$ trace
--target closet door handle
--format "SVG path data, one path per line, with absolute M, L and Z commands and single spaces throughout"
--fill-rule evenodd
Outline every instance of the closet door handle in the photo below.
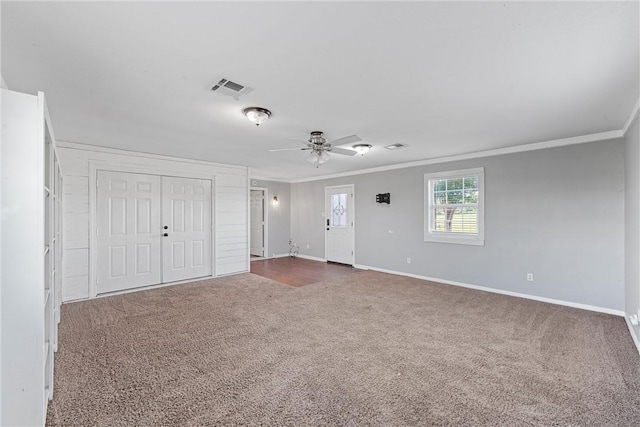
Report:
M 165 225 L 163 228 L 166 230 L 168 229 L 168 226 Z
M 164 237 L 168 237 L 168 233 L 164 233 L 164 235 L 163 233 Z

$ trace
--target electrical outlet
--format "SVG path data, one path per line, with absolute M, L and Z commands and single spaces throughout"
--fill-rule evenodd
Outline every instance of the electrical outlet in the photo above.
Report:
M 412 261 L 410 257 L 406 257 L 408 258 L 406 260 L 407 264 L 411 264 Z
M 527 273 L 526 278 L 527 281 L 533 282 L 534 280 L 534 278 L 533 273 Z

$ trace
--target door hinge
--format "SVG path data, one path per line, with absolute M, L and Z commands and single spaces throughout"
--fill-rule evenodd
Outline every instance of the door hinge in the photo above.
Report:
M 99 181 L 100 180 L 96 179 L 96 188 L 100 187 L 99 186 Z
M 353 256 L 354 255 L 354 251 L 351 251 L 351 255 Z

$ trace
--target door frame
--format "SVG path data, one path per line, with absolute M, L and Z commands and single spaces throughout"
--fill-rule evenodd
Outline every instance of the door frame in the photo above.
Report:
M 263 259 L 269 258 L 268 245 L 268 222 L 269 204 L 270 202 L 268 192 L 268 188 L 264 187 L 256 187 L 250 186 L 249 191 L 249 199 L 248 203 L 249 207 L 249 247 L 249 260 L 252 261 L 251 254 L 251 236 L 250 232 L 251 228 L 251 205 L 250 207 L 251 199 L 251 191 L 255 190 L 258 191 L 263 191 L 264 202 L 263 205 L 263 213 L 264 223 L 263 236 L 264 244 Z
M 97 281 L 97 267 L 98 263 L 97 252 L 97 236 L 96 232 L 98 223 L 97 216 L 97 175 L 98 171 L 133 173 L 152 175 L 181 177 L 182 178 L 204 179 L 211 180 L 212 184 L 211 205 L 211 228 L 211 251 L 212 273 L 210 277 L 216 277 L 215 262 L 215 208 L 215 175 L 193 172 L 186 172 L 174 169 L 168 169 L 129 164 L 98 160 L 88 160 L 89 172 L 89 187 L 88 191 L 89 197 L 89 252 L 88 256 L 89 270 L 89 298 L 95 298 L 98 296 Z M 170 284 L 161 283 L 149 286 L 165 286 Z
M 339 188 L 350 187 L 352 196 L 351 201 L 352 222 L 353 222 L 352 228 L 351 245 L 352 243 L 353 252 L 350 265 L 354 266 L 356 253 L 355 248 L 355 231 L 356 223 L 355 200 L 355 184 L 344 184 L 342 185 L 326 186 L 324 192 L 324 202 L 323 200 L 324 207 L 323 232 L 325 243 L 325 255 L 324 253 L 325 262 L 328 262 L 328 242 L 326 224 L 326 220 L 329 216 L 328 191 Z

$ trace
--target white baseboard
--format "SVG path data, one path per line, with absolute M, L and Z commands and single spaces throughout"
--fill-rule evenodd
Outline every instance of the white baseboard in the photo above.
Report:
M 86 293 L 79 294 L 75 294 L 67 295 L 63 296 L 62 304 L 63 303 L 64 304 L 82 300 L 85 300 L 89 298 L 88 294 L 85 292 Z
M 81 299 L 63 301 L 64 304 L 84 301 L 101 298 L 149 290 L 171 286 L 184 284 L 196 282 L 240 274 L 249 272 L 246 270 L 244 271 L 236 272 L 214 276 L 207 276 L 179 281 L 152 285 L 116 291 L 103 294 L 100 294 L 93 298 L 87 297 L 86 296 Z
M 252 262 L 255 261 L 259 261 L 269 259 L 280 258 L 287 257 L 290 255 L 287 253 L 283 253 L 279 254 L 273 254 L 272 256 L 256 257 L 250 257 L 250 261 Z
M 288 254 L 290 253 L 283 253 L 279 254 L 276 254 L 268 258 L 282 258 L 291 256 Z
M 302 254 L 298 254 L 297 257 L 301 258 L 316 261 L 325 262 L 327 261 L 323 258 L 320 258 Z
M 632 325 L 627 315 L 625 315 L 624 318 L 629 330 L 635 345 L 640 355 L 640 338 L 636 330 L 637 328 Z
M 626 317 L 624 311 L 578 303 L 567 301 L 537 296 L 487 287 L 457 282 L 444 279 L 430 277 L 414 274 L 362 265 L 354 265 L 355 268 L 370 270 L 410 277 L 425 280 L 451 285 L 510 296 L 539 301 L 559 305 L 619 316 Z

